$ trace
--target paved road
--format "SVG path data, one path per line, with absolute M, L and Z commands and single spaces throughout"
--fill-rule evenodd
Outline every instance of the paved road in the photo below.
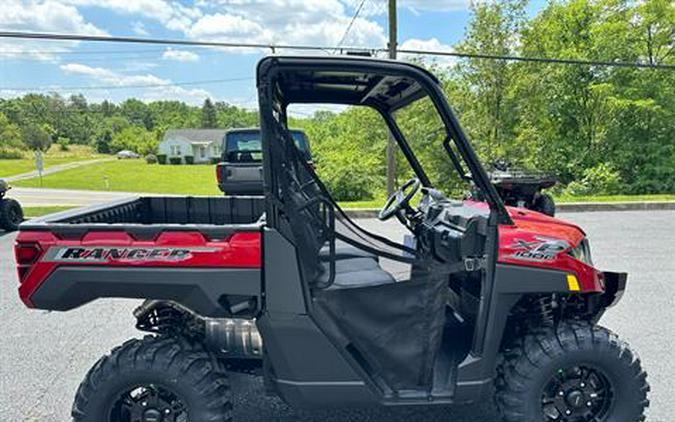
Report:
M 131 310 L 137 302 L 119 300 L 101 301 L 67 313 L 49 313 L 27 310 L 20 304 L 16 294 L 16 281 L 11 254 L 13 234 L 0 237 L 0 339 L 0 421 L 67 421 L 72 398 L 79 382 L 92 363 L 113 346 L 135 335 Z M 621 303 L 606 315 L 603 324 L 618 332 L 639 351 L 650 377 L 652 406 L 647 420 L 653 422 L 671 422 L 675 401 L 675 364 L 672 358 L 675 334 L 675 309 L 672 305 L 675 294 L 675 212 L 671 211 L 595 213 L 568 214 L 563 217 L 581 224 L 588 231 L 598 267 L 627 271 L 631 274 L 628 291 Z M 235 421 L 240 422 L 357 422 L 442 422 L 494 422 L 496 418 L 489 403 L 448 409 L 344 410 L 316 412 L 300 412 L 292 410 L 277 400 L 263 397 L 263 387 L 259 381 L 236 376 Z M 383 226 L 391 235 L 404 233 L 397 226 Z M 368 221 L 367 226 L 381 227 L 379 223 Z
M 45 168 L 42 173 L 44 176 L 63 171 L 84 166 L 102 162 L 114 160 L 113 158 L 102 158 L 104 159 L 99 159 L 79 161 L 56 165 Z M 38 170 L 28 172 L 24 173 L 7 177 L 4 177 L 4 179 L 10 182 L 38 177 L 39 175 Z

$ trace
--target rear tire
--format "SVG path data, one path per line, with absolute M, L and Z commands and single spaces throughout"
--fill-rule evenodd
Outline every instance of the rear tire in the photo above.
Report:
M 554 217 L 556 209 L 555 203 L 552 196 L 548 194 L 544 193 L 539 195 L 537 199 L 535 200 L 534 209 L 535 210 L 544 214 Z
M 0 227 L 6 231 L 14 231 L 18 230 L 20 224 L 24 218 L 23 211 L 20 205 L 16 200 L 9 198 L 3 198 L 0 203 Z
M 644 410 L 649 404 L 647 393 L 649 389 L 646 373 L 642 370 L 640 360 L 628 345 L 607 329 L 586 323 L 563 323 L 556 329 L 550 328 L 528 335 L 516 345 L 504 352 L 496 383 L 496 404 L 504 420 L 508 422 L 577 421 L 633 422 L 645 420 Z M 569 379 L 568 375 L 578 374 L 588 375 Z
M 198 344 L 194 344 L 179 338 L 148 336 L 141 340 L 135 339 L 127 342 L 99 360 L 90 370 L 78 389 L 72 409 L 73 422 L 122 422 L 179 420 L 213 422 L 232 422 L 231 394 L 224 367 L 221 363 Z

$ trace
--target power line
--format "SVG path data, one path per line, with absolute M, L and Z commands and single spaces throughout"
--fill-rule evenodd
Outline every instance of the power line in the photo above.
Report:
M 0 31 L 0 38 L 29 39 L 37 39 L 59 41 L 80 41 L 149 44 L 236 48 L 270 49 L 273 53 L 277 50 L 326 51 L 337 51 L 341 47 L 298 45 L 277 45 L 273 44 L 202 41 L 125 37 L 116 37 L 47 33 Z M 675 70 L 675 65 L 660 64 L 635 63 L 619 61 L 600 61 L 573 59 L 564 59 L 499 55 L 476 53 L 462 53 L 445 51 L 398 49 L 397 52 L 412 55 L 445 56 L 510 61 L 529 62 L 551 64 L 578 65 L 610 67 L 641 68 L 660 70 Z M 368 53 L 372 54 L 389 51 L 384 48 L 349 47 L 344 49 L 356 52 Z
M 148 88 L 171 87 L 177 86 L 200 85 L 216 84 L 252 80 L 255 78 L 251 77 L 239 77 L 237 78 L 189 81 L 165 83 L 163 84 L 150 84 L 128 85 L 115 85 L 83 86 L 42 87 L 0 88 L 0 91 L 38 91 L 51 92 L 71 90 L 101 90 L 124 89 L 137 89 Z
M 340 48 L 346 39 L 354 23 L 358 17 L 366 1 L 367 0 L 362 0 L 355 12 L 345 31 L 343 35 L 338 43 L 337 48 Z
M 549 64 L 582 65 L 606 67 L 646 68 L 660 70 L 675 70 L 675 65 L 661 64 L 657 64 L 635 63 L 619 61 L 603 61 L 572 59 L 556 59 L 536 57 L 530 57 L 499 55 L 476 53 L 464 53 L 429 50 L 431 51 L 418 50 L 398 49 L 397 53 L 423 55 L 448 56 L 463 58 L 486 59 L 493 60 L 510 61 L 529 62 Z

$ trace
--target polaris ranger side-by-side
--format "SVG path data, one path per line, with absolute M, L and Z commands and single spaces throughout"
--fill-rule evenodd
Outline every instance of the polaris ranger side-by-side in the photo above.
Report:
M 626 286 L 627 274 L 601 271 L 592 264 L 588 240 L 580 227 L 531 211 L 504 207 L 448 104 L 437 79 L 421 67 L 397 62 L 349 57 L 267 57 L 259 63 L 257 72 L 262 138 L 264 197 L 144 197 L 38 219 L 22 224 L 16 243 L 20 298 L 31 308 L 66 311 L 106 296 L 146 299 L 135 312 L 138 328 L 151 334 L 119 346 L 93 366 L 77 391 L 71 415 L 79 422 L 231 421 L 232 405 L 228 372 L 241 372 L 263 377 L 268 392 L 297 407 L 444 405 L 480 401 L 493 394 L 502 417 L 508 422 L 632 422 L 643 419 L 649 386 L 636 354 L 619 337 L 597 324 L 603 313 L 620 299 Z M 288 106 L 299 103 L 326 103 L 370 107 L 383 118 L 415 175 L 388 200 L 378 217 L 382 220 L 397 218 L 411 233 L 413 240 L 403 244 L 363 228 L 344 213 L 295 145 L 286 124 Z M 434 160 L 443 158 L 484 194 L 485 202 L 452 200 L 435 188 L 417 148 L 438 147 Z M 424 100 L 442 128 L 435 143 L 409 136 L 396 119 Z

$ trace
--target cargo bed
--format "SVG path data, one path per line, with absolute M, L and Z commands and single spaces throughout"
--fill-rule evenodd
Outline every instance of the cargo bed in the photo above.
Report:
M 132 197 L 101 205 L 62 212 L 22 223 L 16 242 L 21 298 L 28 307 L 50 310 L 65 311 L 99 298 L 108 297 L 167 300 L 178 302 L 204 315 L 217 317 L 257 313 L 261 292 L 261 241 L 265 198 L 252 196 L 222 197 L 152 197 Z
M 199 231 L 213 237 L 219 237 L 232 231 L 259 230 L 259 221 L 264 212 L 264 197 L 260 196 L 192 197 L 150 197 L 133 197 L 104 204 L 66 211 L 30 220 L 21 225 L 21 231 L 50 231 L 63 237 L 77 237 L 89 231 L 125 231 L 137 237 L 153 237 L 162 231 Z

